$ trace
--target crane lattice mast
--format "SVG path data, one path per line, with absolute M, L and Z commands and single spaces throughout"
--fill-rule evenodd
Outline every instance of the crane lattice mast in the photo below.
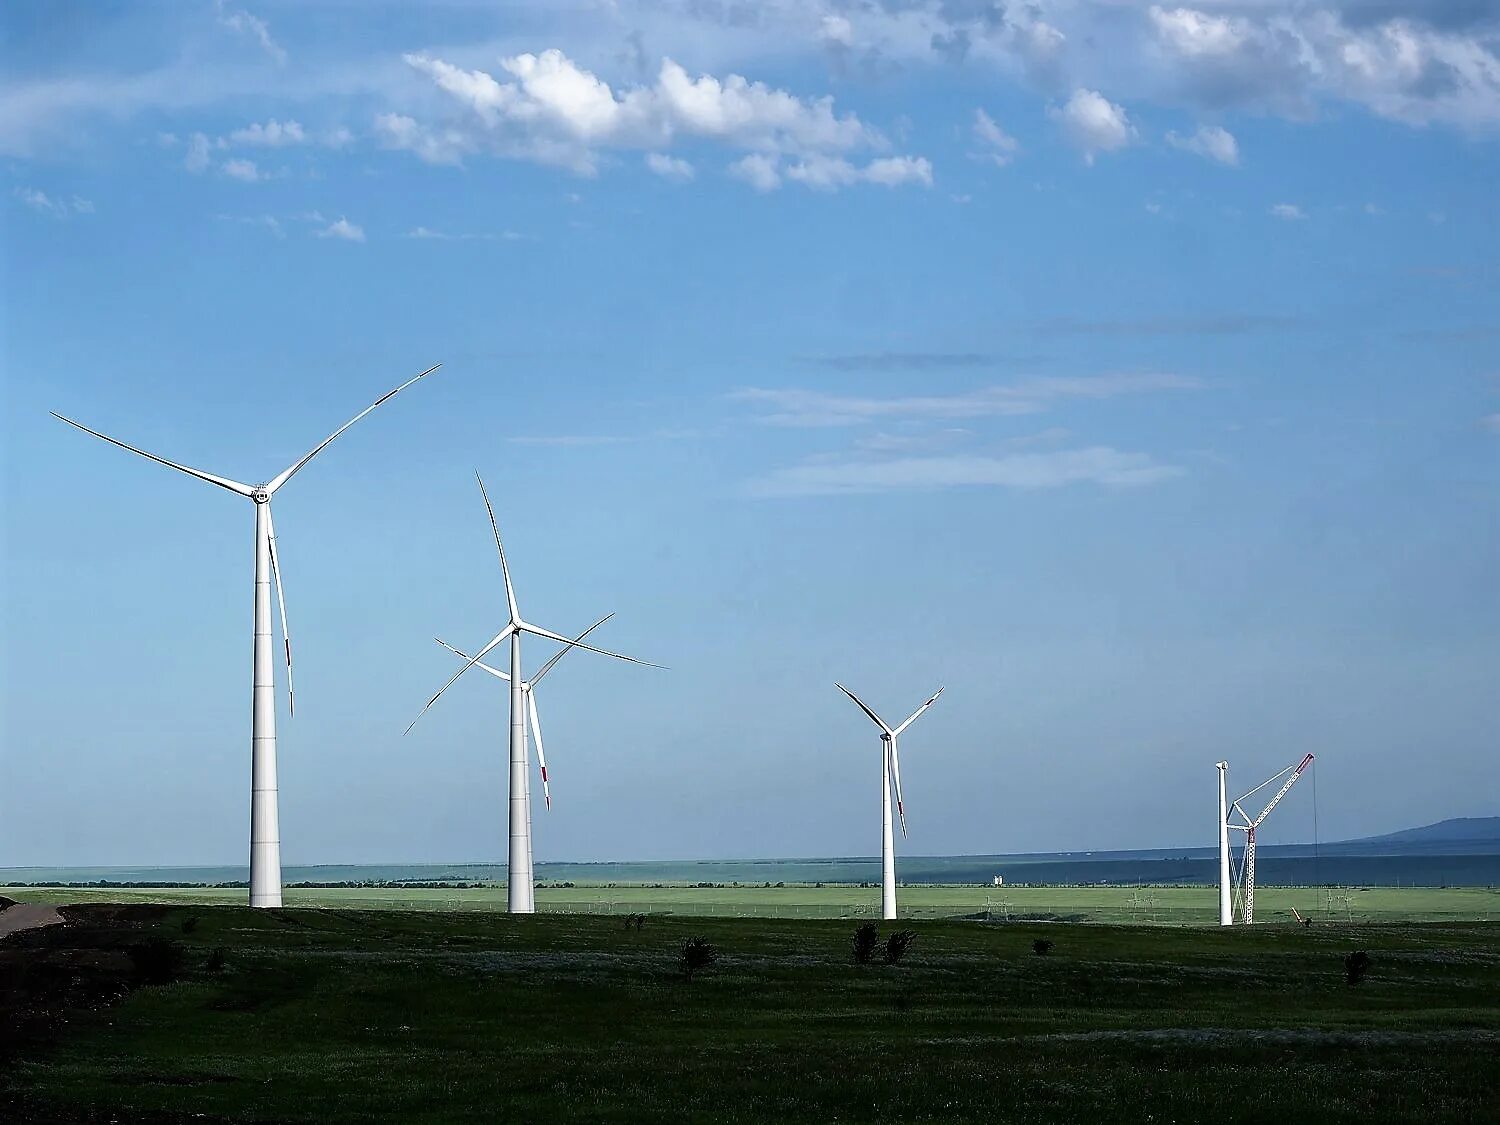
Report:
M 1314 754 L 1308 753 L 1296 766 L 1290 766 L 1234 801 L 1231 806 L 1231 813 L 1237 813 L 1244 823 L 1229 823 L 1229 828 L 1245 832 L 1246 836 L 1239 889 L 1243 923 L 1253 923 L 1256 862 L 1256 831 L 1314 760 Z M 1267 805 L 1252 819 L 1240 804 L 1283 777 L 1285 781 Z

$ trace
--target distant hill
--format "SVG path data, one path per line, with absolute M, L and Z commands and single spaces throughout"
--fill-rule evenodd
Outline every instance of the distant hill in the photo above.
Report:
M 1483 842 L 1500 842 L 1500 817 L 1477 817 L 1473 818 L 1453 818 L 1424 826 L 1411 828 L 1391 833 L 1341 842 L 1348 844 L 1432 844 L 1462 842 L 1468 843 Z

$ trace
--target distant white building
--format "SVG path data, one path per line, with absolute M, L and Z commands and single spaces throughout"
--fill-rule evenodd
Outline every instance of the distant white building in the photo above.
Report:
M 993 876 L 992 886 L 1003 886 L 1003 876 L 998 874 Z

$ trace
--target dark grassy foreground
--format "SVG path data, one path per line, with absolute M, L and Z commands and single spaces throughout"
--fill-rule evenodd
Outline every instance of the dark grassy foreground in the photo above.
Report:
M 1479 923 L 1231 930 L 921 922 L 904 964 L 854 965 L 849 921 L 649 919 L 639 931 L 608 917 L 146 907 L 91 907 L 70 911 L 70 925 L 19 936 L 0 946 L 0 986 L 9 981 L 11 1002 L 0 1018 L 27 1031 L 0 1067 L 0 1120 L 150 1122 L 215 1119 L 270 1121 L 841 1121 L 1470 1122 L 1493 1119 L 1500 1090 L 1500 926 Z M 15 1000 L 26 973 L 75 978 L 66 1004 Z M 678 969 L 684 939 L 702 935 L 722 950 L 722 960 L 689 983 Z M 181 945 L 184 965 L 175 983 L 143 983 L 173 969 L 153 934 Z M 1364 983 L 1346 985 L 1343 957 L 1364 948 L 1373 961 Z M 1045 957 L 1031 950 L 1038 937 L 1056 943 Z M 208 969 L 214 949 L 223 949 L 223 969 Z

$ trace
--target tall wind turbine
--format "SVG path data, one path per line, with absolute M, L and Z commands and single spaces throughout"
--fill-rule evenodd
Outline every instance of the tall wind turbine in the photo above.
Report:
M 907 834 L 901 791 L 898 738 L 943 693 L 941 687 L 903 722 L 893 729 L 868 706 L 848 689 L 836 683 L 837 687 L 847 695 L 881 730 L 882 752 L 882 918 L 888 920 L 897 918 L 894 858 L 894 844 L 891 811 L 891 793 L 894 786 L 897 810 L 903 837 Z
M 1228 828 L 1245 832 L 1245 843 L 1239 882 L 1241 894 L 1242 921 L 1247 925 L 1254 922 L 1254 900 L 1256 881 L 1256 831 L 1299 779 L 1306 767 L 1314 761 L 1314 754 L 1308 753 L 1297 764 L 1287 767 L 1231 803 L 1228 814 L 1238 814 L 1242 823 L 1232 823 L 1226 814 L 1223 819 L 1226 838 Z M 1241 808 L 1241 803 L 1282 778 L 1286 779 L 1274 796 L 1258 815 L 1252 818 Z M 1221 903 L 1224 890 L 1221 885 Z M 1221 780 L 1225 773 L 1221 767 Z
M 273 658 L 271 644 L 270 582 L 274 579 L 279 608 L 287 669 L 289 708 L 294 714 L 291 653 L 280 567 L 270 505 L 271 497 L 304 466 L 344 432 L 393 396 L 437 369 L 439 363 L 380 397 L 303 457 L 264 484 L 250 485 L 175 463 L 91 429 L 59 414 L 53 416 L 87 433 L 146 458 L 247 498 L 255 504 L 253 634 L 251 835 L 249 904 L 253 907 L 280 907 L 282 899 L 276 756 L 276 725 Z
M 544 748 L 534 693 L 534 689 L 551 669 L 577 642 L 582 640 L 614 615 L 610 614 L 602 618 L 546 661 L 535 675 L 521 685 L 530 729 L 537 749 L 540 775 L 546 808 L 550 811 L 550 792 Z M 510 675 L 481 661 L 475 661 L 474 666 L 505 682 L 510 682 Z M 466 661 L 470 659 L 469 655 L 438 638 L 434 638 L 438 644 Z
M 521 635 L 526 633 L 621 660 L 652 667 L 660 666 L 589 645 L 527 622 L 520 615 L 497 523 L 482 480 L 476 472 L 499 554 L 510 620 L 499 633 L 474 656 L 466 658 L 466 662 L 428 702 L 408 727 L 407 733 L 457 679 L 506 639 L 510 639 L 510 732 L 508 889 L 507 908 L 510 913 L 535 913 L 526 737 L 526 706 L 521 669 Z
M 1216 764 L 1218 775 L 1218 845 L 1219 875 L 1218 879 L 1219 923 L 1222 927 L 1233 925 L 1231 886 L 1231 862 L 1227 794 L 1227 761 L 1221 761 Z

